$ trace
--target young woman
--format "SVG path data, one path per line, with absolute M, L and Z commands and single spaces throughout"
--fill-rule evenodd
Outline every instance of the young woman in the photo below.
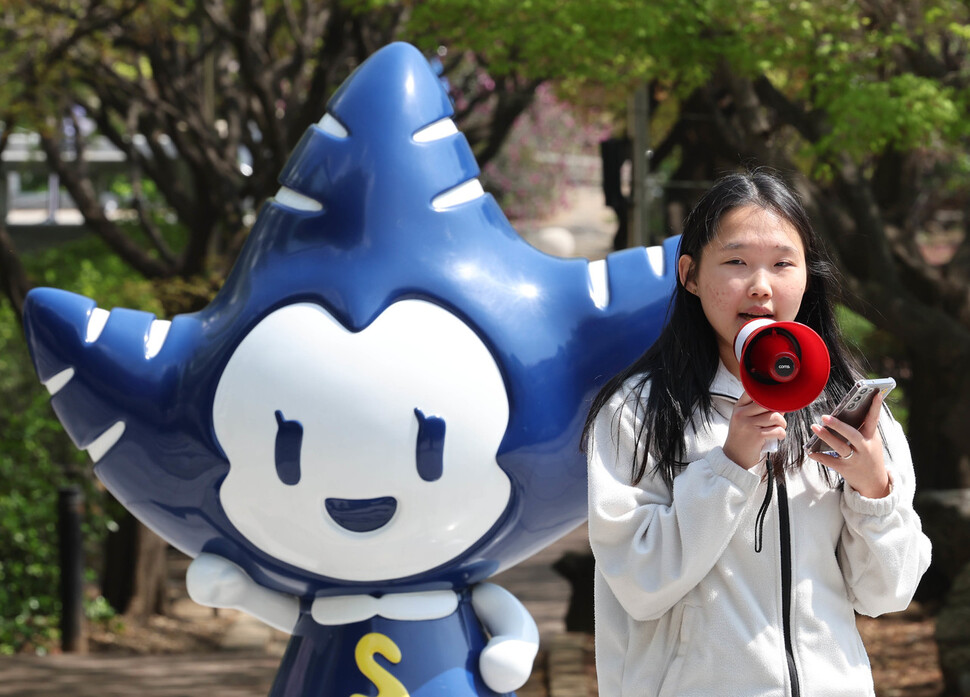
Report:
M 832 310 L 833 271 L 802 206 L 778 177 L 764 173 L 730 175 L 718 181 L 689 215 L 681 242 L 677 284 L 668 324 L 653 347 L 604 387 L 593 403 L 584 434 L 589 463 L 589 537 L 596 561 L 596 661 L 602 697 L 749 695 L 873 695 L 871 669 L 855 623 L 855 610 L 870 616 L 906 608 L 929 561 L 930 545 L 913 510 L 914 474 L 907 442 L 900 428 L 878 397 L 859 430 L 827 416 L 861 373 L 843 346 Z M 814 404 L 796 413 L 780 414 L 757 405 L 743 390 L 732 343 L 741 325 L 755 317 L 798 321 L 811 327 L 826 341 L 832 362 L 829 384 Z M 814 431 L 839 455 L 805 455 L 804 445 Z M 767 440 L 782 442 L 774 456 L 763 455 Z M 845 436 L 848 445 L 820 427 L 818 422 Z

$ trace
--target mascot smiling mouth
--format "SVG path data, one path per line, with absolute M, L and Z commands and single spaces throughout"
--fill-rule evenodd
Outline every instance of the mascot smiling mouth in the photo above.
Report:
M 386 525 L 392 518 L 397 508 L 397 500 L 392 497 L 380 497 L 371 499 L 351 499 L 329 498 L 325 499 L 325 508 L 331 519 L 341 527 L 352 532 L 363 533 L 374 531 Z

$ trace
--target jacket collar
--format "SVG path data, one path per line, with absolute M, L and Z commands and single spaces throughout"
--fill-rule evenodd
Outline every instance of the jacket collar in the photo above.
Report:
M 721 397 L 736 402 L 744 391 L 744 389 L 739 379 L 732 374 L 726 367 L 723 362 L 719 360 L 718 364 L 718 368 L 711 383 L 710 392 L 713 397 Z

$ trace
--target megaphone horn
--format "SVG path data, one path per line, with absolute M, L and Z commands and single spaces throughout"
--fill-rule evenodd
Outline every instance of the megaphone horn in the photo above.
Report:
M 785 412 L 797 411 L 812 403 L 826 387 L 830 370 L 830 357 L 824 342 L 816 332 L 804 324 L 787 321 L 777 322 L 766 318 L 751 320 L 743 325 L 735 340 L 734 348 L 740 367 L 742 385 L 755 402 L 772 411 Z

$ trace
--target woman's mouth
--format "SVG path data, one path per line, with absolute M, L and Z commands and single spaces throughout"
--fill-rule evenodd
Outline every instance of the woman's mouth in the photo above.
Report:
M 745 321 L 749 321 L 755 319 L 773 319 L 774 315 L 770 313 L 762 313 L 758 314 L 752 313 L 739 313 L 739 317 Z

